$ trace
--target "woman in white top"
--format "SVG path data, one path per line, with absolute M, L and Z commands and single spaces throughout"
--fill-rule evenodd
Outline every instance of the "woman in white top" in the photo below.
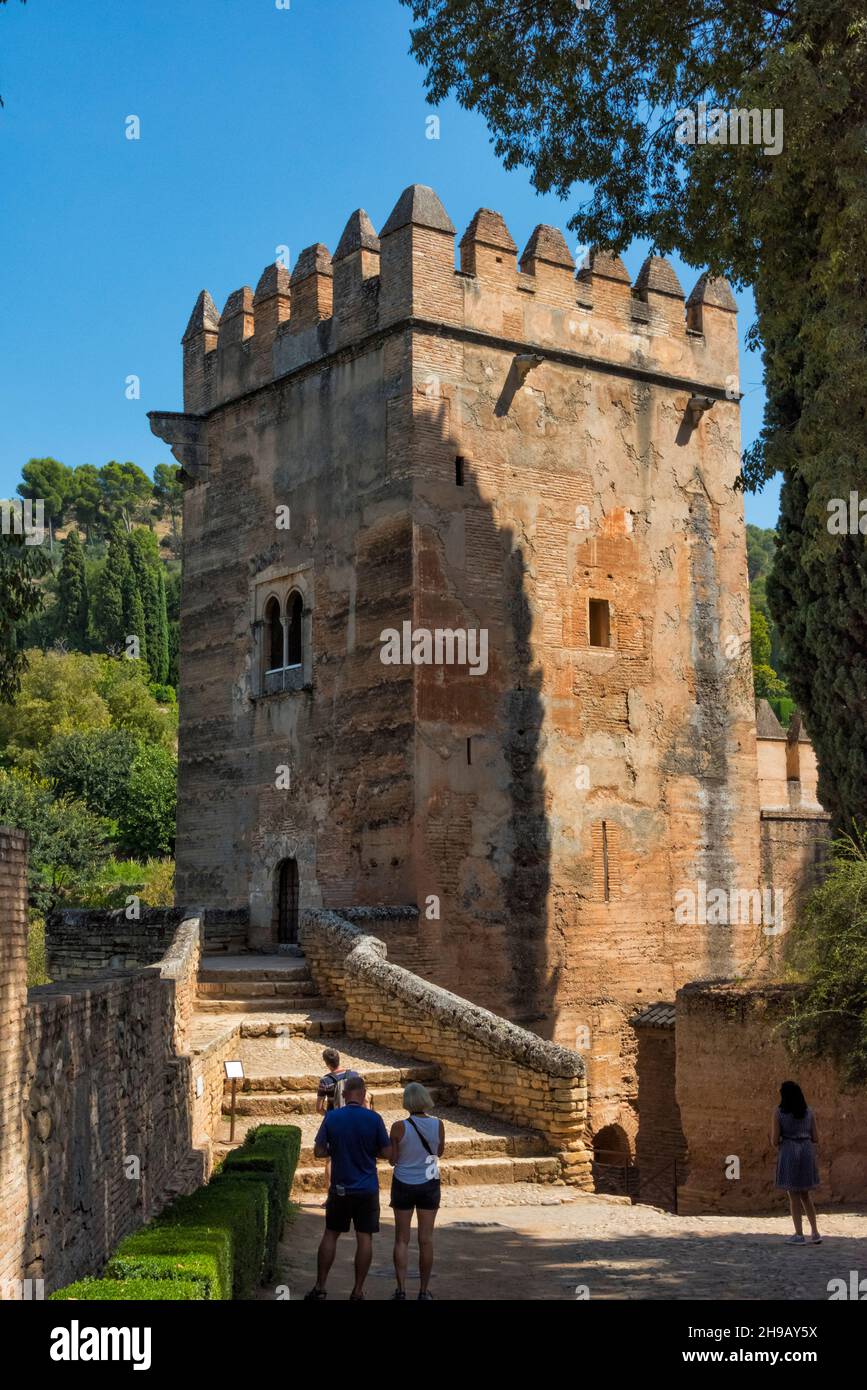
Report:
M 413 1211 L 417 1211 L 420 1282 L 419 1300 L 432 1300 L 428 1287 L 433 1263 L 433 1230 L 440 1199 L 439 1159 L 444 1151 L 445 1138 L 443 1122 L 427 1113 L 433 1108 L 432 1097 L 421 1083 L 411 1082 L 404 1089 L 403 1104 L 409 1113 L 407 1120 L 393 1123 L 390 1134 L 393 1172 L 390 1204 L 394 1212 L 395 1226 L 394 1262 L 397 1284 L 394 1300 L 406 1300 L 405 1286 L 409 1244 Z

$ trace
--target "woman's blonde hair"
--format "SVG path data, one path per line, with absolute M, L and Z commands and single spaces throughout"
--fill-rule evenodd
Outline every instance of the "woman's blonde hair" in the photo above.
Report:
M 413 1081 L 407 1084 L 403 1093 L 403 1105 L 410 1113 L 430 1110 L 433 1106 L 433 1100 L 429 1092 L 421 1083 Z

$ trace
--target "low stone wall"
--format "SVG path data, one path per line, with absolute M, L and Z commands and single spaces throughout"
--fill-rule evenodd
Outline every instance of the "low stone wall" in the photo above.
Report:
M 170 914 L 174 926 L 160 962 L 135 970 L 113 970 L 97 978 L 57 982 L 26 992 L 26 862 L 24 837 L 0 827 L 0 1263 L 0 1298 L 16 1298 L 16 1280 L 43 1280 L 45 1293 L 99 1269 L 121 1238 L 157 1213 L 177 1193 L 193 1190 L 208 1174 L 216 1089 L 222 1090 L 222 1057 L 218 1047 L 206 1058 L 189 1054 L 190 1028 L 201 948 L 200 918 Z M 157 927 L 142 937 L 136 949 L 161 938 Z M 195 1096 L 195 1075 L 203 1077 L 201 1104 Z
M 163 958 L 181 921 L 194 915 L 203 923 L 204 948 L 207 954 L 236 953 L 247 950 L 248 914 L 241 910 L 160 908 L 142 908 L 138 919 L 127 917 L 125 909 L 61 909 L 49 915 L 46 924 L 47 970 L 50 978 L 64 980 L 85 979 L 109 970 L 142 968 Z
M 210 907 L 199 909 L 204 925 L 204 948 L 206 954 L 236 954 L 245 952 L 248 948 L 249 928 L 249 913 L 248 909 L 219 909 Z
M 592 1188 L 590 1157 L 585 1147 L 586 1089 L 583 1061 L 577 1053 L 546 1041 L 388 961 L 385 943 L 357 928 L 333 911 L 303 913 L 299 937 L 312 975 L 321 993 L 345 1008 L 347 1033 L 439 1064 L 444 1082 L 457 1088 L 459 1102 L 540 1132 L 561 1157 L 565 1180 Z
M 163 956 L 185 914 L 180 909 L 158 908 L 143 908 L 139 919 L 127 919 L 125 908 L 111 910 L 85 909 L 61 909 L 50 914 L 46 922 L 46 953 L 47 973 L 53 980 L 72 980 L 89 978 L 109 970 L 136 969 L 153 964 Z
M 867 1093 L 842 1091 L 836 1069 L 829 1063 L 794 1064 L 789 1058 L 776 1030 L 785 1014 L 794 986 L 776 985 L 754 988 L 699 983 L 686 986 L 677 994 L 676 1085 L 681 1121 L 688 1146 L 689 1176 L 679 1195 L 679 1209 L 684 1212 L 741 1212 L 785 1209 L 785 1195 L 774 1188 L 776 1154 L 770 1140 L 771 1120 L 782 1080 L 797 1080 L 814 1110 L 820 1138 L 818 1153 L 821 1186 L 815 1195 L 817 1203 L 867 1202 Z M 726 1169 L 733 1170 L 732 1157 L 739 1160 L 740 1178 L 726 1178 Z

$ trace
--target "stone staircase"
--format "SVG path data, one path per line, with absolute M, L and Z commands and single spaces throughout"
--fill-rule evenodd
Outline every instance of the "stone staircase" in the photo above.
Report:
M 270 956 L 250 954 L 237 956 L 204 957 L 200 968 L 196 1012 L 199 1018 L 212 1014 L 216 1026 L 236 1021 L 240 1026 L 242 1037 L 275 1036 L 291 1035 L 316 1037 L 342 1030 L 343 1016 L 341 1011 L 329 1008 L 319 996 L 303 956 L 290 954 Z
M 438 1066 L 344 1035 L 342 1014 L 319 999 L 303 958 L 250 956 L 221 959 L 207 958 L 202 962 L 196 1023 L 200 1038 L 231 1023 L 240 1027 L 238 1053 L 244 1065 L 245 1079 L 238 1083 L 234 1142 L 228 1142 L 231 1087 L 226 1083 L 223 1102 L 223 1127 L 215 1148 L 218 1158 L 240 1143 L 249 1127 L 265 1122 L 298 1124 L 302 1132 L 302 1149 L 293 1191 L 298 1194 L 325 1193 L 324 1161 L 314 1157 L 313 1144 L 321 1119 L 316 1110 L 316 1088 L 325 1068 L 321 1055 L 324 1046 L 336 1047 L 344 1064 L 364 1075 L 373 1107 L 381 1114 L 387 1130 L 395 1120 L 406 1118 L 401 1099 L 406 1082 L 418 1079 L 429 1089 L 446 1129 L 446 1151 L 440 1165 L 443 1186 L 481 1186 L 522 1183 L 554 1183 L 560 1180 L 560 1165 L 543 1136 L 458 1104 L 455 1088 L 444 1082 Z M 380 1164 L 380 1186 L 387 1190 L 391 1172 L 388 1163 Z

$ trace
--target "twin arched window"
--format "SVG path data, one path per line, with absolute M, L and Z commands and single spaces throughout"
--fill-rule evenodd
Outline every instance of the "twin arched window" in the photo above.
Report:
M 273 596 L 266 603 L 264 614 L 264 637 L 265 675 L 302 666 L 303 659 L 303 597 L 296 589 L 288 595 L 284 614 L 277 598 Z

